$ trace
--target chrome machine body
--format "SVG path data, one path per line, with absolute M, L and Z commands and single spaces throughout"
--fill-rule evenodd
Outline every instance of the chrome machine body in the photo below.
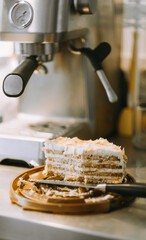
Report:
M 9 158 L 23 160 L 29 163 L 34 160 L 41 164 L 44 162 L 44 156 L 42 150 L 43 144 L 46 138 L 54 138 L 60 136 L 78 136 L 82 138 L 91 138 L 102 136 L 106 136 L 114 131 L 119 107 L 119 102 L 115 103 L 110 103 L 100 82 L 89 60 L 82 54 L 77 51 L 73 51 L 71 44 L 77 48 L 85 47 L 94 49 L 101 41 L 109 42 L 112 48 L 111 53 L 103 63 L 104 70 L 112 86 L 119 96 L 120 43 L 122 8 L 121 1 L 117 0 L 98 0 L 45 0 L 41 1 L 37 0 L 0 0 L 0 41 L 14 41 L 15 53 L 18 57 L 19 62 L 23 60 L 22 64 L 4 79 L 3 90 L 8 97 L 19 97 L 19 104 L 17 116 L 9 121 L 0 123 L 0 160 Z

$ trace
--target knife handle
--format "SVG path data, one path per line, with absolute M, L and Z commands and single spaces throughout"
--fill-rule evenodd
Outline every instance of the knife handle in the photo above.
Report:
M 124 195 L 131 197 L 139 197 L 146 198 L 146 184 L 142 183 L 133 183 L 131 184 L 107 184 L 106 187 L 106 192 L 112 192 Z

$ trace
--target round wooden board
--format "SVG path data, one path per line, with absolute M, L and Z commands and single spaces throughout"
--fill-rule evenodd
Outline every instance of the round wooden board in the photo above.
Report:
M 133 198 L 128 197 L 124 197 L 121 195 L 112 193 L 108 193 L 100 196 L 93 196 L 89 198 L 84 199 L 56 198 L 52 199 L 52 198 L 47 200 L 47 201 L 32 198 L 29 196 L 23 194 L 19 189 L 18 185 L 19 179 L 23 177 L 25 175 L 29 176 L 31 178 L 42 178 L 42 172 L 44 168 L 44 166 L 40 166 L 26 171 L 23 173 L 19 175 L 12 181 L 10 189 L 10 198 L 12 202 L 20 206 L 24 209 L 30 210 L 34 210 L 48 212 L 62 214 L 74 214 L 97 213 L 103 213 L 120 208 L 128 206 L 133 200 Z M 128 174 L 127 173 L 126 180 L 128 182 L 134 182 L 135 180 Z

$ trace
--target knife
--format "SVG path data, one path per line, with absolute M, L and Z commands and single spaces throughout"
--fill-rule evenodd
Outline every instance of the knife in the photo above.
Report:
M 28 181 L 36 183 L 46 184 L 51 185 L 58 185 L 74 187 L 78 187 L 89 188 L 97 190 L 104 192 L 102 193 L 112 192 L 124 195 L 124 196 L 135 197 L 139 197 L 146 198 L 146 184 L 144 183 L 130 183 L 112 184 L 103 184 L 93 185 L 83 184 L 79 182 L 74 182 L 61 180 L 57 180 L 33 179 L 29 179 Z

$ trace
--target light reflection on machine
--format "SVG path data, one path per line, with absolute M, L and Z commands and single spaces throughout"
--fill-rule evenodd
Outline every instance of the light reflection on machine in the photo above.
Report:
M 83 138 L 93 138 L 99 136 L 105 136 L 114 131 L 116 119 L 118 113 L 119 103 L 109 103 L 103 87 L 99 81 L 98 77 L 104 76 L 103 73 L 96 75 L 89 59 L 83 54 L 77 55 L 73 53 L 70 48 L 70 42 L 77 49 L 93 49 L 102 42 L 109 42 L 112 48 L 112 52 L 103 63 L 106 74 L 117 94 L 119 94 L 118 86 L 120 50 L 120 28 L 119 23 L 121 15 L 121 1 L 113 1 L 108 0 L 104 1 L 89 0 L 43 0 L 42 2 L 35 0 L 22 1 L 10 0 L 0 1 L 0 35 L 2 41 L 10 41 L 14 42 L 15 48 L 15 53 L 18 57 L 20 63 L 17 68 L 6 76 L 3 83 L 3 91 L 9 97 L 19 97 L 19 109 L 16 117 L 9 121 L 0 124 L 0 159 L 2 160 L 7 158 L 24 160 L 29 163 L 32 159 L 42 164 L 44 160 L 44 156 L 42 151 L 43 143 L 46 138 L 54 138 L 60 136 L 77 136 Z M 110 85 L 106 83 L 105 88 L 111 89 Z M 114 34 L 119 35 L 117 39 Z

